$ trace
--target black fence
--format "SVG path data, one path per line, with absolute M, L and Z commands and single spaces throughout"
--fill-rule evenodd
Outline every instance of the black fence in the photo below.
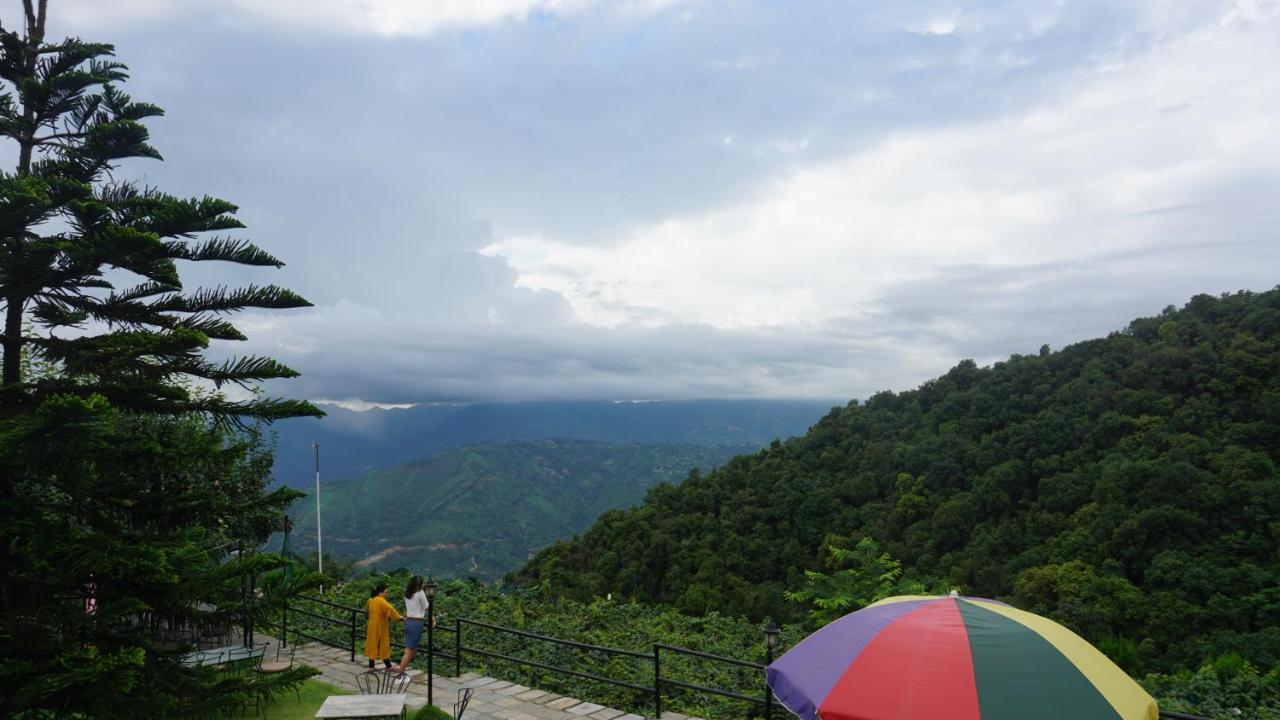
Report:
M 718 696 L 742 701 L 771 720 L 779 707 L 763 682 L 764 664 L 714 655 L 686 648 L 657 644 L 648 652 L 609 647 L 552 637 L 490 623 L 459 617 L 452 626 L 436 625 L 430 646 L 425 636 L 418 651 L 421 657 L 450 661 L 454 676 L 461 675 L 464 659 L 483 664 L 489 660 L 510 663 L 551 673 L 626 689 L 650 698 L 657 718 L 661 716 L 664 693 L 675 689 Z M 288 642 L 290 635 L 348 651 L 354 663 L 367 621 L 367 611 L 312 597 L 303 597 L 301 601 L 290 605 L 278 623 L 265 623 L 269 628 L 279 631 L 282 642 Z M 477 642 L 486 633 L 493 633 L 525 643 L 544 643 L 572 652 L 618 659 L 651 669 L 651 678 L 645 683 L 576 669 L 492 649 Z M 672 654 L 696 658 L 703 661 L 747 668 L 760 674 L 760 695 L 749 695 L 739 690 L 695 684 L 671 677 L 663 671 L 663 656 Z M 288 621 L 291 614 L 306 617 L 337 629 L 345 629 L 343 644 L 309 632 Z M 394 641 L 391 646 L 403 649 L 403 644 Z M 434 634 L 444 635 L 442 639 L 435 639 Z
M 621 658 L 641 661 L 647 663 L 651 657 L 645 653 L 561 639 L 474 620 L 460 618 L 455 621 L 455 676 L 460 675 L 464 654 L 505 661 L 524 666 L 536 668 L 554 673 L 628 689 L 643 693 L 654 692 L 654 685 L 643 685 L 629 681 L 577 670 L 530 659 L 464 645 L 464 628 L 468 627 L 487 630 L 528 641 L 548 643 L 560 648 L 586 653 L 593 653 L 611 658 Z
M 745 703 L 768 720 L 788 715 L 776 702 L 764 679 L 764 664 L 663 644 L 654 644 L 651 653 L 596 645 L 553 637 L 465 618 L 456 618 L 452 627 L 437 625 L 433 632 L 451 636 L 452 653 L 442 650 L 434 643 L 434 634 L 427 635 L 433 640 L 421 653 L 425 657 L 451 661 L 455 677 L 461 675 L 464 657 L 507 662 L 556 674 L 627 689 L 650 697 L 657 719 L 662 716 L 664 691 L 668 694 L 673 690 L 724 697 Z M 288 642 L 289 634 L 348 651 L 354 663 L 367 615 L 365 610 L 345 606 L 319 598 L 304 597 L 301 603 L 292 605 L 283 613 L 279 624 L 268 623 L 269 627 L 280 630 L 282 642 Z M 567 650 L 652 665 L 652 683 L 642 684 L 629 680 L 574 669 L 467 644 L 468 628 L 519 639 L 523 642 L 546 643 Z M 706 662 L 743 668 L 759 675 L 759 695 L 733 689 L 701 685 L 669 677 L 663 671 L 663 655 L 675 655 Z M 348 642 L 343 644 L 311 634 L 297 627 L 289 628 L 289 613 L 294 613 L 337 627 L 346 628 Z M 1181 713 L 1161 711 L 1158 716 L 1166 720 L 1210 720 L 1203 717 Z M 404 650 L 403 644 L 393 641 L 392 646 Z M 321 608 L 333 611 L 329 614 L 316 611 Z
M 709 694 L 739 700 L 760 708 L 767 719 L 771 719 L 777 706 L 772 694 L 764 679 L 764 670 L 768 665 L 739 659 L 720 656 L 684 648 L 662 644 L 655 644 L 653 648 L 655 717 L 662 717 L 662 691 L 664 687 L 679 688 L 696 693 Z M 759 673 L 762 695 L 755 697 L 729 690 L 690 683 L 663 676 L 661 672 L 661 659 L 664 652 L 695 658 L 704 661 L 724 664 L 750 669 Z
M 311 597 L 302 597 L 302 604 L 291 604 L 282 615 L 279 623 L 266 623 L 266 626 L 280 631 L 281 642 L 287 642 L 290 634 L 340 649 L 350 650 L 351 661 L 355 660 L 359 641 L 363 639 L 363 634 L 367 619 L 367 610 L 346 606 L 319 598 Z M 288 618 L 291 613 L 301 615 L 335 627 L 346 628 L 348 642 L 339 644 L 328 638 L 313 635 L 294 625 L 291 631 Z M 430 653 L 433 657 L 454 660 L 454 655 L 432 647 Z M 454 629 L 436 626 L 433 633 L 452 633 Z M 403 643 L 392 641 L 391 646 L 400 650 L 406 649 Z M 316 607 L 328 609 L 335 612 L 327 615 L 316 611 Z M 315 604 L 310 609 L 305 605 L 309 603 Z

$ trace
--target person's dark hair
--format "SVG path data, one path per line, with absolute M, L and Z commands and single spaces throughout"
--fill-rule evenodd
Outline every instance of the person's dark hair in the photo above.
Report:
M 386 583 L 380 582 L 375 585 L 371 591 L 371 598 L 376 596 L 380 594 L 385 591 L 388 587 Z
M 409 580 L 405 587 L 404 594 L 405 599 L 411 599 L 423 586 L 423 578 L 419 575 L 414 575 Z

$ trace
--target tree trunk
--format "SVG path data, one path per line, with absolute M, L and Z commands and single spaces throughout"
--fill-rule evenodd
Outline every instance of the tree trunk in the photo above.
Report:
M 0 407 L 10 408 L 17 400 L 17 387 L 21 382 L 22 321 L 27 297 L 12 295 L 6 298 L 6 310 L 3 340 L 3 367 L 0 385 Z M 38 0 L 38 6 L 33 5 L 33 0 L 22 0 L 26 23 L 26 56 L 23 63 L 24 77 L 34 77 L 39 57 L 39 49 L 43 41 L 48 0 Z M 26 127 L 26 137 L 19 140 L 19 161 L 17 171 L 19 175 L 29 175 L 34 149 L 35 123 L 35 109 L 24 100 L 23 116 Z M 19 232 L 11 240 L 11 261 L 16 264 L 22 251 L 23 235 Z
M 3 360 L 3 384 L 5 391 L 0 401 L 7 405 L 11 399 L 11 395 L 16 392 L 16 386 L 22 381 L 21 374 L 21 365 L 23 298 L 10 297 L 6 299 L 7 304 L 3 342 L 4 353 Z

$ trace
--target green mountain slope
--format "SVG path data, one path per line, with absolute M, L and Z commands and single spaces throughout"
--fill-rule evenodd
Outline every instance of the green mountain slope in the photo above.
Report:
M 671 444 L 613 444 L 570 439 L 504 443 L 484 443 L 437 453 L 414 462 L 364 474 L 355 479 L 323 485 L 321 494 L 325 552 L 339 559 L 360 560 L 365 567 L 391 568 L 404 567 L 441 576 L 495 578 L 520 566 L 535 551 L 588 527 L 602 511 L 637 504 L 648 488 L 660 482 L 680 479 L 693 467 L 713 468 L 744 449 Z M 299 500 L 291 512 L 295 526 L 290 546 L 303 554 L 315 550 L 315 498 Z
M 1125 331 L 1036 356 L 1017 356 L 983 369 L 968 361 L 913 391 L 881 393 L 828 414 L 806 435 L 733 460 L 715 472 L 652 489 L 642 507 L 606 514 L 580 539 L 555 545 L 536 556 L 517 577 L 581 599 L 604 594 L 671 603 L 695 613 L 714 609 L 787 619 L 802 618 L 803 608 L 783 601 L 782 591 L 800 587 L 802 569 L 819 569 L 819 549 L 828 533 L 877 539 L 920 581 L 1007 600 L 1057 619 L 1147 668 L 1165 668 L 1225 651 L 1237 651 L 1265 669 L 1280 659 L 1280 289 L 1264 293 L 1194 298 L 1185 308 L 1134 321 Z

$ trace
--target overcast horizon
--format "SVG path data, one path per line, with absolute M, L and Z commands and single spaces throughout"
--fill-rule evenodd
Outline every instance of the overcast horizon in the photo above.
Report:
M 178 195 L 213 195 L 237 203 L 247 236 L 288 264 L 282 271 L 192 268 L 187 283 L 281 283 L 316 303 L 310 309 L 238 315 L 249 343 L 219 343 L 219 351 L 268 353 L 301 372 L 302 378 L 268 385 L 269 393 L 359 405 L 598 399 L 771 398 L 848 399 L 913 388 L 969 357 L 981 364 L 1103 335 L 1201 293 L 1268 290 L 1280 283 L 1280 136 L 1280 1 L 1111 3 L 925 2 L 906 4 L 681 0 L 279 0 L 136 0 L 124 6 L 85 0 L 52 0 L 48 35 L 114 43 L 131 76 L 124 90 L 167 111 L 148 126 L 165 162 L 131 161 L 118 173 Z M 4 1 L 4 26 L 18 26 L 19 3 Z

